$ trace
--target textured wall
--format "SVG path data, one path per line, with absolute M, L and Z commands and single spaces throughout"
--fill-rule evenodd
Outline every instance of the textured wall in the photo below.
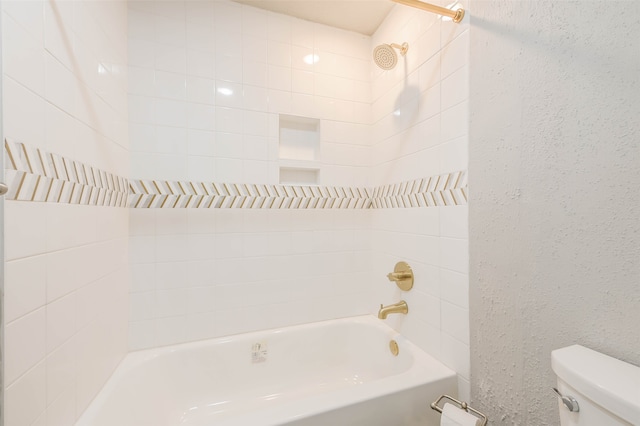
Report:
M 640 364 L 640 285 L 640 203 L 636 193 L 640 182 L 640 21 L 640 2 L 580 2 L 536 1 L 480 1 L 473 4 L 470 53 L 470 266 L 471 378 L 473 403 L 490 415 L 493 424 L 516 425 L 558 425 L 557 404 L 549 389 L 555 383 L 549 359 L 552 349 L 578 343 L 633 363 Z

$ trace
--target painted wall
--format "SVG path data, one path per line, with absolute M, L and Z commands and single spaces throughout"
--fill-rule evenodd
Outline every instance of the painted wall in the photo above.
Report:
M 72 425 L 100 389 L 127 350 L 128 215 L 127 208 L 47 202 L 14 201 L 8 195 L 4 205 L 5 229 L 5 293 L 4 425 Z M 24 151 L 14 151 L 14 162 L 6 154 L 5 177 L 14 194 L 20 188 L 19 200 L 32 200 L 27 191 L 39 199 L 43 192 L 36 189 L 54 181 L 38 174 L 48 167 L 49 154 L 68 158 L 122 176 L 128 176 L 127 85 L 126 3 L 122 1 L 33 1 L 2 1 L 3 106 L 4 136 L 28 148 Z M 27 173 L 15 171 L 16 165 L 24 167 L 28 149 L 31 160 Z
M 369 37 L 222 0 L 218 2 L 131 2 L 129 6 L 129 101 L 131 124 L 132 178 L 227 183 L 278 184 L 280 165 L 312 166 L 320 169 L 319 185 L 364 186 L 368 184 L 370 153 L 368 137 L 370 129 Z M 163 209 L 131 209 L 131 255 L 132 269 L 130 347 L 135 349 L 364 313 L 372 307 L 366 291 L 370 256 L 368 211 L 360 209 L 327 210 Z M 306 163 L 279 159 L 279 117 L 281 113 L 320 119 L 319 156 Z M 317 63 L 304 60 L 316 54 Z
M 371 49 L 382 43 L 409 43 L 409 50 L 392 71 L 383 71 L 372 63 L 372 181 L 375 186 L 433 177 L 434 181 L 441 174 L 467 170 L 468 55 L 469 33 L 468 19 L 459 24 L 442 21 L 432 14 L 397 5 L 373 36 Z M 435 206 L 412 208 L 384 208 L 372 210 L 372 267 L 375 304 L 392 304 L 403 298 L 409 304 L 409 316 L 390 316 L 386 321 L 430 354 L 459 373 L 459 395 L 467 400 L 469 393 L 468 264 L 468 239 L 466 194 L 456 193 L 456 199 Z M 415 286 L 410 292 L 402 292 L 385 277 L 401 259 L 412 265 L 416 277 Z
M 635 195 L 640 181 L 640 85 L 638 79 L 640 72 L 640 4 L 636 2 L 478 1 L 473 4 L 470 55 L 470 173 L 473 183 L 470 204 L 471 371 L 473 404 L 490 416 L 493 424 L 516 425 L 558 425 L 557 402 L 549 390 L 556 382 L 550 367 L 551 350 L 577 343 L 640 366 L 640 310 L 640 220 L 640 203 Z

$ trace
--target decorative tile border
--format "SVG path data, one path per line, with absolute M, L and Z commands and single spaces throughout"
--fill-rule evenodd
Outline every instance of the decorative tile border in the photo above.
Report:
M 147 180 L 135 180 L 130 182 L 130 197 L 129 206 L 133 208 L 233 208 L 256 209 L 366 209 L 371 207 L 371 191 L 364 188 L 348 187 L 304 186 L 256 184 L 239 184 L 169 181 Z
M 128 185 L 127 179 L 73 160 L 10 140 L 5 140 L 5 177 L 9 190 L 5 198 L 12 200 L 62 203 L 101 206 L 127 207 Z
M 253 184 L 239 184 L 150 180 L 130 180 L 76 161 L 5 139 L 5 173 L 9 191 L 6 197 L 11 200 L 138 208 L 230 208 L 253 209 L 367 209 L 451 206 L 467 204 L 468 187 L 466 170 L 446 174 L 381 186 L 376 188 Z
M 377 188 L 373 191 L 372 208 L 378 209 L 383 208 L 400 208 L 466 205 L 468 200 L 467 194 L 468 190 L 467 171 L 458 171 L 451 173 L 382 186 Z

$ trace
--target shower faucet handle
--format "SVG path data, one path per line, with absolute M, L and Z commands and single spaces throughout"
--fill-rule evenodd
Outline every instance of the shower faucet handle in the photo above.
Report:
M 402 261 L 397 263 L 394 268 L 394 272 L 387 274 L 387 278 L 391 281 L 396 283 L 399 288 L 404 291 L 409 291 L 413 287 L 414 279 L 413 271 L 412 270 L 408 263 Z

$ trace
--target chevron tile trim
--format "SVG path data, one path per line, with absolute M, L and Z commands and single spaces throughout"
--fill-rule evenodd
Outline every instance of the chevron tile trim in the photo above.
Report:
M 400 208 L 466 205 L 468 201 L 467 171 L 458 171 L 441 175 L 393 184 L 385 185 L 374 189 L 372 199 L 372 208 Z
M 132 180 L 130 184 L 130 193 L 129 206 L 133 208 L 231 208 L 254 209 L 367 209 L 371 207 L 371 191 L 365 188 L 351 187 L 307 186 L 255 184 L 239 184 L 146 180 Z
M 256 184 L 240 184 L 176 181 L 146 180 L 130 180 L 76 161 L 7 139 L 5 143 L 5 178 L 10 189 L 6 197 L 11 200 L 138 208 L 230 208 L 253 209 L 359 209 L 408 208 L 465 205 L 468 201 L 467 171 L 460 171 L 372 188 L 356 187 L 309 186 Z
M 5 154 L 5 177 L 9 190 L 5 198 L 12 200 L 62 203 L 101 206 L 126 207 L 128 199 L 128 183 L 127 179 L 76 161 L 13 141 L 7 139 L 4 144 Z

